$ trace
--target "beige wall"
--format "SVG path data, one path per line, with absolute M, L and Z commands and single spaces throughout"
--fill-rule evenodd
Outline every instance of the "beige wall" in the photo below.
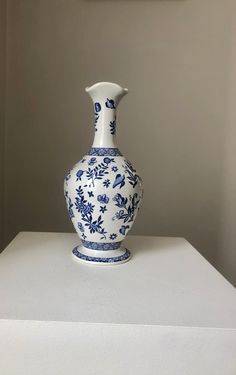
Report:
M 5 94 L 6 72 L 6 0 L 0 0 L 0 251 L 4 244 L 3 234 L 4 220 L 3 205 L 4 197 L 4 147 L 5 113 Z
M 234 245 L 221 241 L 227 235 L 222 226 L 225 216 L 231 224 L 234 214 L 227 213 L 225 188 L 232 189 L 227 168 L 233 168 L 232 157 L 226 155 L 226 142 L 230 142 L 229 125 L 229 84 L 232 54 L 231 0 L 146 1 L 118 0 L 42 0 L 35 2 L 28 0 L 8 0 L 8 43 L 6 175 L 6 237 L 9 241 L 19 230 L 62 231 L 72 231 L 65 209 L 62 188 L 64 173 L 73 163 L 81 158 L 91 144 L 93 134 L 91 102 L 84 92 L 84 87 L 98 81 L 105 80 L 117 82 L 129 88 L 130 93 L 122 102 L 119 110 L 118 145 L 122 151 L 136 166 L 143 178 L 145 186 L 144 202 L 133 231 L 142 234 L 184 236 L 232 281 L 236 282 L 234 256 L 232 249 L 228 251 L 225 247 Z M 230 256 L 230 260 L 224 261 L 225 254 Z
M 226 131 L 224 157 L 223 182 L 222 214 L 221 238 L 221 242 L 219 247 L 217 263 L 219 266 L 220 271 L 227 275 L 230 280 L 233 280 L 236 285 L 236 2 L 232 0 L 231 15 L 230 23 L 231 27 L 231 41 L 230 62 L 228 80 L 228 89 L 229 95 L 226 126 Z

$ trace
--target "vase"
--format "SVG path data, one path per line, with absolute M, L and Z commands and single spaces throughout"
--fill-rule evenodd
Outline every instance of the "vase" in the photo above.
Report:
M 94 122 L 95 134 L 92 146 L 87 153 L 67 174 L 64 184 L 64 192 L 68 212 L 78 236 L 81 240 L 81 244 L 75 247 L 72 252 L 74 259 L 98 265 L 113 265 L 123 263 L 129 260 L 131 256 L 130 251 L 121 245 L 134 222 L 142 199 L 143 192 L 141 179 L 132 165 L 121 153 L 115 144 L 116 130 L 116 111 L 121 98 L 129 91 L 117 84 L 108 82 L 99 82 L 84 90 L 89 94 L 93 101 L 95 118 Z

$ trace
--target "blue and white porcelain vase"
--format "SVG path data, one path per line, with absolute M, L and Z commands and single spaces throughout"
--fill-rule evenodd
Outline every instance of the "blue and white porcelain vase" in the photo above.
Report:
M 106 82 L 101 82 L 85 89 L 93 100 L 95 115 L 95 135 L 92 147 L 83 158 L 70 170 L 65 179 L 64 191 L 68 212 L 77 233 L 82 243 L 73 249 L 73 255 L 75 259 L 93 264 L 104 265 L 118 264 L 128 261 L 130 257 L 130 251 L 121 245 L 134 222 L 142 199 L 142 184 L 141 179 L 131 164 L 121 153 L 115 144 L 116 128 L 116 110 L 120 100 L 129 91 L 114 83 Z

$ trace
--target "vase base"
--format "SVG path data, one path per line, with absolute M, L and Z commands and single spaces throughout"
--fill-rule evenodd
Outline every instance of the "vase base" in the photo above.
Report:
M 81 245 L 75 247 L 72 251 L 72 255 L 75 260 L 78 261 L 95 265 L 105 265 L 103 266 L 121 264 L 126 262 L 131 259 L 131 254 L 129 250 L 123 247 L 120 247 L 119 249 L 107 251 L 102 251 L 92 250 L 88 249 Z

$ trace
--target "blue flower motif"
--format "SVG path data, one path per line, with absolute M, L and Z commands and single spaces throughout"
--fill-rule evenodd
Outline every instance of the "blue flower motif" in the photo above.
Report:
M 81 178 L 84 172 L 85 171 L 79 170 L 76 174 L 77 178 L 76 181 L 80 180 L 81 182 Z
M 89 197 L 94 197 L 94 193 L 91 191 L 88 192 Z
M 84 228 L 82 223 L 79 222 L 78 225 L 79 230 L 82 232 L 84 232 Z
M 81 163 L 84 163 L 86 160 L 86 158 L 83 158 L 81 161 Z
M 110 235 L 110 239 L 113 240 L 117 237 L 117 235 L 113 233 L 113 234 Z
M 101 111 L 101 107 L 100 103 L 97 102 L 94 104 L 95 108 L 95 112 L 100 112 Z
M 125 184 L 125 175 L 117 174 L 115 180 L 113 184 L 113 188 L 114 188 L 119 185 L 120 185 L 119 188 L 122 188 Z
M 129 205 L 128 203 L 128 199 L 122 196 L 121 194 L 117 193 L 113 199 L 116 203 L 115 205 L 123 209 L 118 211 L 112 219 L 113 220 L 118 219 L 122 219 L 124 223 L 133 221 L 134 219 L 136 210 L 138 207 L 140 200 L 137 193 L 136 193 L 132 196 L 131 194 L 129 197 Z
M 112 171 L 117 172 L 118 169 L 117 166 L 113 166 L 112 169 Z
M 122 196 L 120 193 L 117 193 L 113 199 L 113 201 L 117 202 L 116 203 L 116 207 L 117 206 L 121 208 L 125 207 L 127 203 L 127 198 L 123 197 Z
M 103 159 L 103 162 L 106 164 L 110 164 L 108 163 L 114 162 L 114 158 L 110 158 L 106 157 Z
M 129 228 L 129 226 L 128 225 L 124 226 L 126 225 L 122 225 L 119 231 L 122 235 L 125 235 L 126 234 L 126 230 L 130 229 Z
M 88 165 L 92 166 L 93 165 L 97 162 L 96 158 L 94 157 L 92 157 L 89 161 Z
M 107 101 L 105 103 L 106 107 L 111 109 L 115 109 L 115 103 L 113 99 L 108 99 L 107 97 Z
M 110 184 L 110 180 L 108 179 L 106 179 L 103 183 L 104 187 L 108 188 Z
M 89 214 L 93 213 L 94 207 L 95 206 L 90 203 L 87 203 L 87 204 L 83 211 L 85 215 L 88 214 Z
M 123 219 L 124 213 L 125 213 L 124 210 L 119 210 L 121 211 L 116 212 L 115 217 L 118 219 Z
M 101 220 L 101 215 L 96 219 L 94 221 L 94 217 L 92 215 L 95 206 L 90 203 L 85 199 L 83 189 L 80 185 L 76 190 L 77 194 L 76 198 L 75 199 L 75 206 L 77 210 L 81 213 L 81 217 L 84 222 L 85 222 L 85 226 L 89 226 L 90 233 L 94 233 L 96 232 L 100 234 L 101 235 L 101 239 L 106 239 L 106 233 L 105 229 L 101 226 L 103 222 L 103 220 Z M 85 239 L 87 237 L 85 236 L 81 236 Z
M 100 206 L 100 212 L 104 213 L 106 210 L 107 212 L 107 210 L 106 206 Z
M 109 200 L 109 197 L 105 194 L 101 195 L 98 195 L 97 198 L 98 202 L 106 204 L 108 204 Z

